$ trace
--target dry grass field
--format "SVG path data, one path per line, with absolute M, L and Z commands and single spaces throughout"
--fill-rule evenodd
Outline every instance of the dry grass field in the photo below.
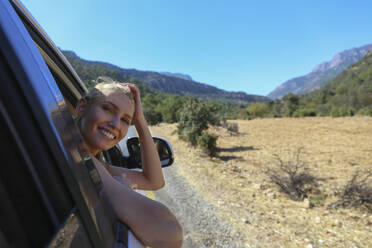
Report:
M 223 128 L 215 128 L 209 131 L 219 134 L 218 145 L 221 151 L 218 158 L 210 159 L 200 151 L 179 140 L 175 132 L 176 124 L 163 124 L 151 127 L 153 134 L 167 138 L 172 144 L 175 154 L 175 162 L 179 172 L 211 203 L 218 207 L 220 216 L 229 222 L 245 239 L 247 247 L 372 247 L 372 214 L 364 209 L 347 208 L 327 209 L 329 204 L 338 200 L 338 195 L 356 170 L 364 172 L 372 170 L 372 118 L 364 117 L 340 118 L 317 118 L 260 119 L 245 121 L 241 120 L 232 122 L 238 123 L 239 131 L 238 135 L 232 135 Z M 277 154 L 283 161 L 293 161 L 297 150 L 302 147 L 300 158 L 310 169 L 310 173 L 319 179 L 318 194 L 322 197 L 315 202 L 310 202 L 306 199 L 302 201 L 293 201 L 273 184 L 265 172 L 267 168 L 276 168 L 278 163 L 273 154 Z

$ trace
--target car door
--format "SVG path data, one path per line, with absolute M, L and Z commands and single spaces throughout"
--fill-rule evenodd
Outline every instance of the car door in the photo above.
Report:
M 1 167 L 0 188 L 1 199 L 0 212 L 0 237 L 1 247 L 58 247 L 64 243 L 76 247 L 112 247 L 116 244 L 125 248 L 125 225 L 117 223 L 110 205 L 101 197 L 102 189 L 100 179 L 76 129 L 67 104 L 56 82 L 57 77 L 54 78 L 26 28 L 9 2 L 0 0 L 0 76 L 1 80 L 0 91 L 1 156 L 5 160 Z M 114 233 L 121 229 L 123 233 Z

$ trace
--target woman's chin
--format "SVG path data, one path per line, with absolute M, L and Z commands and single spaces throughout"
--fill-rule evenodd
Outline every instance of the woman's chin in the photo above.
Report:
M 98 139 L 91 139 L 91 142 L 88 143 L 92 144 L 89 146 L 96 149 L 94 150 L 108 150 L 110 149 L 118 143 L 113 140 L 109 140 L 105 137 L 104 136 L 102 140 L 102 138 Z
M 101 144 L 101 150 L 108 150 L 115 146 L 117 144 L 115 143 L 116 144 L 111 143 L 109 144 Z

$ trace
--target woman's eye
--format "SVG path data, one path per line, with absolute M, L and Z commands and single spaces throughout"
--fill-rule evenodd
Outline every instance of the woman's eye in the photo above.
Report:
M 110 107 L 106 105 L 104 105 L 102 106 L 103 110 L 107 111 L 112 112 Z
M 129 120 L 128 120 L 124 118 L 122 118 L 121 121 L 127 124 L 129 124 Z

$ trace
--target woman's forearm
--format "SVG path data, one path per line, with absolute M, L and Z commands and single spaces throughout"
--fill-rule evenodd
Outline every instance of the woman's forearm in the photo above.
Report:
M 112 205 L 116 214 L 119 219 L 128 225 L 136 237 L 144 244 L 153 247 L 181 247 L 182 241 L 182 228 L 174 216 L 167 207 L 160 203 L 152 200 L 135 192 L 129 188 L 112 178 L 108 172 L 98 160 L 95 160 L 97 168 L 102 180 L 104 191 Z
M 165 183 L 158 153 L 153 141 L 152 136 L 150 132 L 142 110 L 141 99 L 139 89 L 135 85 L 131 84 L 126 84 L 131 90 L 133 94 L 134 98 L 135 105 L 135 109 L 133 117 L 134 123 L 138 133 L 141 149 L 142 171 L 140 175 L 133 173 L 128 174 L 128 180 L 131 180 L 131 176 L 134 175 L 133 179 L 137 179 L 132 183 L 137 183 L 139 189 L 143 189 L 156 190 L 164 186 Z
M 153 141 L 153 139 L 149 129 L 146 121 L 143 116 L 140 121 L 136 122 L 135 125 L 139 138 L 141 149 L 142 166 L 143 174 L 146 178 L 148 180 L 149 186 L 151 190 L 156 190 L 163 187 L 165 183 L 163 175 L 160 161 L 158 153 Z

